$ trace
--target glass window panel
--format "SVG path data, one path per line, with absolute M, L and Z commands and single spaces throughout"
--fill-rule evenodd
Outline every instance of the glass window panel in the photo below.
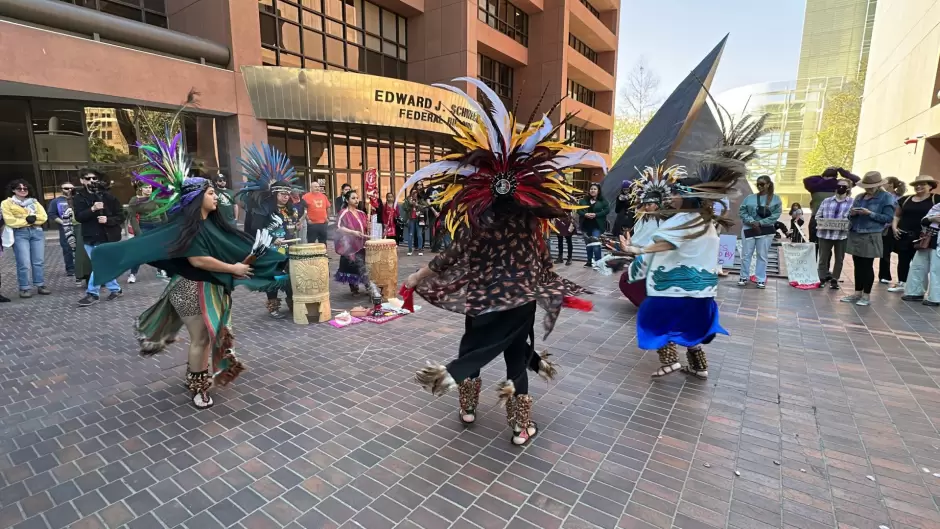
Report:
M 349 158 L 350 168 L 355 169 L 362 169 L 362 163 L 363 149 L 361 139 L 357 139 L 356 141 L 350 141 L 349 148 Z
M 357 27 L 362 28 L 363 26 L 364 15 L 363 6 L 363 0 L 353 0 L 355 13 L 355 18 L 351 19 L 347 18 L 347 22 Z
M 298 68 L 302 67 L 302 61 L 300 56 L 293 55 L 285 52 L 280 52 L 280 61 L 279 66 L 288 67 L 294 67 Z
M 384 70 L 383 75 L 390 77 L 398 78 L 398 61 L 393 57 L 383 56 L 384 66 Z
M 300 27 L 292 24 L 282 23 L 281 28 L 281 48 L 294 53 L 301 54 L 300 35 Z
M 360 64 L 363 58 L 364 50 L 352 44 L 346 44 L 347 59 L 346 65 L 349 70 L 354 71 L 360 71 Z
M 345 138 L 341 136 L 337 136 L 334 140 L 333 153 L 333 159 L 334 167 L 338 169 L 349 169 L 349 159 L 348 146 Z
M 299 23 L 300 19 L 299 8 L 281 1 L 277 5 L 277 9 L 279 16 L 283 19 Z
M 265 48 L 262 48 L 262 65 L 276 66 L 277 64 L 276 51 Z
M 397 35 L 397 18 L 395 14 L 387 10 L 382 10 L 382 36 L 387 39 L 395 40 Z
M 296 166 L 307 166 L 306 158 L 304 133 L 302 129 L 289 128 L 287 132 L 287 136 L 286 153 L 290 159 L 291 163 Z
M 309 136 L 310 150 L 310 166 L 323 167 L 328 167 L 328 143 L 326 139 L 316 136 Z
M 385 194 L 392 192 L 392 179 L 391 175 L 380 175 L 379 182 L 379 196 L 384 203 L 385 199 Z
M 394 166 L 391 168 L 396 172 L 403 172 L 405 169 L 405 148 L 404 144 L 398 143 L 396 142 L 394 149 Z
M 165 0 L 143 0 L 143 6 L 148 9 L 156 11 L 164 14 L 166 13 Z
M 327 20 L 326 23 L 327 34 L 332 35 L 341 39 L 343 38 L 343 25 L 337 21 Z
M 301 0 L 301 4 L 305 7 L 313 10 L 318 12 L 322 12 L 321 0 Z
M 402 47 L 400 47 L 398 51 L 399 51 L 399 58 L 402 60 L 406 61 L 407 59 L 407 53 L 406 48 Z
M 323 17 L 320 15 L 305 11 L 303 13 L 303 25 L 309 28 L 321 31 L 323 30 Z
M 366 64 L 365 73 L 373 75 L 382 75 L 382 56 L 376 52 L 367 50 L 366 53 Z
M 259 0 L 259 11 L 263 13 L 274 13 L 273 4 L 273 0 Z M 93 2 L 95 0 L 89 0 Z
M 378 145 L 373 140 L 367 144 L 367 155 L 365 167 L 363 169 L 375 168 L 378 169 L 379 167 L 379 162 Z
M 277 47 L 277 22 L 274 17 L 264 14 L 260 14 L 261 43 Z
M 371 50 L 380 51 L 381 49 L 381 42 L 379 38 L 366 34 L 366 47 Z
M 359 19 L 359 12 L 354 4 L 353 0 L 344 0 L 344 22 L 349 25 L 358 26 L 357 20 Z
M 386 40 L 382 42 L 382 50 L 384 54 L 389 55 L 393 57 L 397 56 L 397 48 L 395 44 Z
M 407 144 L 405 151 L 405 163 L 404 168 L 408 177 L 412 174 L 417 170 L 416 163 L 416 146 L 413 144 Z
M 326 12 L 325 13 L 329 16 L 338 20 L 342 20 L 343 14 L 343 0 L 324 0 Z
M 311 69 L 326 69 L 326 65 L 322 62 L 308 59 L 305 62 L 304 68 Z
M 166 17 L 161 15 L 156 14 L 149 12 L 145 12 L 145 22 L 150 25 L 164 28 L 168 28 L 168 22 Z
M 380 12 L 378 7 L 373 4 L 367 2 L 364 4 L 365 8 L 365 29 L 369 32 L 379 35 L 380 33 Z
M 353 28 L 347 27 L 346 32 L 346 36 L 347 42 L 362 45 L 363 43 L 363 36 L 362 31 Z
M 100 0 L 100 11 L 124 18 L 138 21 L 142 21 L 142 9 L 127 6 L 104 0 Z
M 404 17 L 398 16 L 398 43 L 405 46 L 407 42 L 406 37 L 406 31 L 407 23 Z
M 344 46 L 341 40 L 331 37 L 326 37 L 327 58 L 327 62 L 338 65 L 345 65 L 344 58 Z
M 0 100 L 0 162 L 31 162 L 32 158 L 27 121 L 27 106 L 26 101 L 14 100 Z M 4 170 L 0 168 L 0 175 L 4 174 Z M 6 193 L 6 185 L 1 188 Z
M 286 144 L 285 131 L 280 127 L 268 127 L 268 143 L 272 146 L 282 151 L 282 152 L 286 151 Z
M 323 52 L 323 37 L 321 34 L 305 29 L 304 32 L 304 54 L 308 57 L 323 61 L 325 58 Z
M 390 171 L 391 167 L 391 147 L 387 141 L 382 141 L 379 147 L 380 162 L 379 169 L 384 173 Z

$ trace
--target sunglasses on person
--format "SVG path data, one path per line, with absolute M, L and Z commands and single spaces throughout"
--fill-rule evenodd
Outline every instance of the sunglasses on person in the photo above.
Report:
M 28 187 L 20 185 L 21 186 L 14 187 L 14 190 L 17 191 L 27 191 L 29 190 Z

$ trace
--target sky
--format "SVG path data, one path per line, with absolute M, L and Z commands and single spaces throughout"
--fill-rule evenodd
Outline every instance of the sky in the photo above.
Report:
M 660 77 L 660 97 L 664 99 L 726 34 L 731 33 L 712 86 L 712 91 L 716 96 L 726 90 L 753 83 L 789 80 L 796 78 L 801 39 L 805 0 L 621 0 L 620 13 L 618 63 L 618 93 L 627 74 L 641 57 L 645 58 L 649 67 Z

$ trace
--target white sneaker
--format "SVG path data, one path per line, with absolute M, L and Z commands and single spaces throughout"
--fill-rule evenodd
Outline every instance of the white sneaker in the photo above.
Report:
M 899 282 L 893 287 L 888 288 L 887 291 L 892 293 L 897 292 L 904 292 L 905 288 L 905 283 L 903 282 Z
M 135 274 L 129 274 L 127 281 L 127 283 L 131 284 L 136 283 L 136 278 Z
M 407 256 L 412 256 L 413 254 L 413 252 L 409 252 L 408 251 Z
M 423 256 L 423 252 L 418 252 L 419 257 L 420 256 Z
M 890 282 L 889 280 L 881 279 L 878 281 L 882 284 L 889 284 Z

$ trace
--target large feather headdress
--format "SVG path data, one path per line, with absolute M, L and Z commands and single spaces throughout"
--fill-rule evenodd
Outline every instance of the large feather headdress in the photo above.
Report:
M 579 191 L 565 182 L 566 173 L 580 163 L 593 162 L 600 164 L 606 173 L 606 162 L 597 153 L 572 147 L 555 139 L 561 127 L 570 115 L 554 126 L 547 115 L 517 131 L 515 116 L 507 110 L 499 97 L 485 84 L 478 79 L 462 77 L 453 80 L 473 85 L 481 93 L 481 102 L 477 102 L 462 90 L 453 86 L 440 84 L 433 85 L 464 97 L 468 106 L 477 113 L 477 120 L 467 124 L 458 119 L 451 120 L 456 142 L 465 148 L 466 152 L 453 154 L 440 161 L 427 165 L 413 174 L 399 192 L 396 202 L 400 201 L 408 189 L 418 181 L 428 178 L 430 186 L 443 185 L 447 187 L 435 202 L 440 205 L 445 228 L 452 233 L 462 226 L 474 226 L 485 212 L 499 201 L 511 200 L 514 206 L 534 212 L 540 218 L 560 217 L 577 208 L 575 197 Z
M 149 144 L 137 143 L 139 151 L 145 157 L 146 162 L 142 169 L 134 173 L 135 180 L 154 187 L 150 200 L 158 206 L 148 217 L 157 217 L 166 213 L 174 213 L 186 206 L 195 198 L 209 187 L 210 182 L 204 178 L 190 177 L 191 160 L 182 147 L 182 132 L 172 136 L 168 127 L 164 133 L 168 140 L 153 136 Z
M 252 145 L 245 149 L 245 156 L 239 160 L 246 182 L 236 195 L 236 198 L 251 206 L 260 204 L 264 199 L 278 192 L 290 192 L 298 189 L 296 185 L 296 172 L 287 155 L 270 145 L 262 143 L 260 149 L 256 145 Z
M 639 172 L 639 177 L 633 180 L 631 192 L 631 200 L 637 212 L 638 217 L 645 214 L 639 206 L 651 203 L 655 204 L 661 209 L 675 192 L 675 185 L 681 179 L 688 175 L 684 166 L 674 165 L 667 167 L 663 162 L 655 166 L 648 166 Z

